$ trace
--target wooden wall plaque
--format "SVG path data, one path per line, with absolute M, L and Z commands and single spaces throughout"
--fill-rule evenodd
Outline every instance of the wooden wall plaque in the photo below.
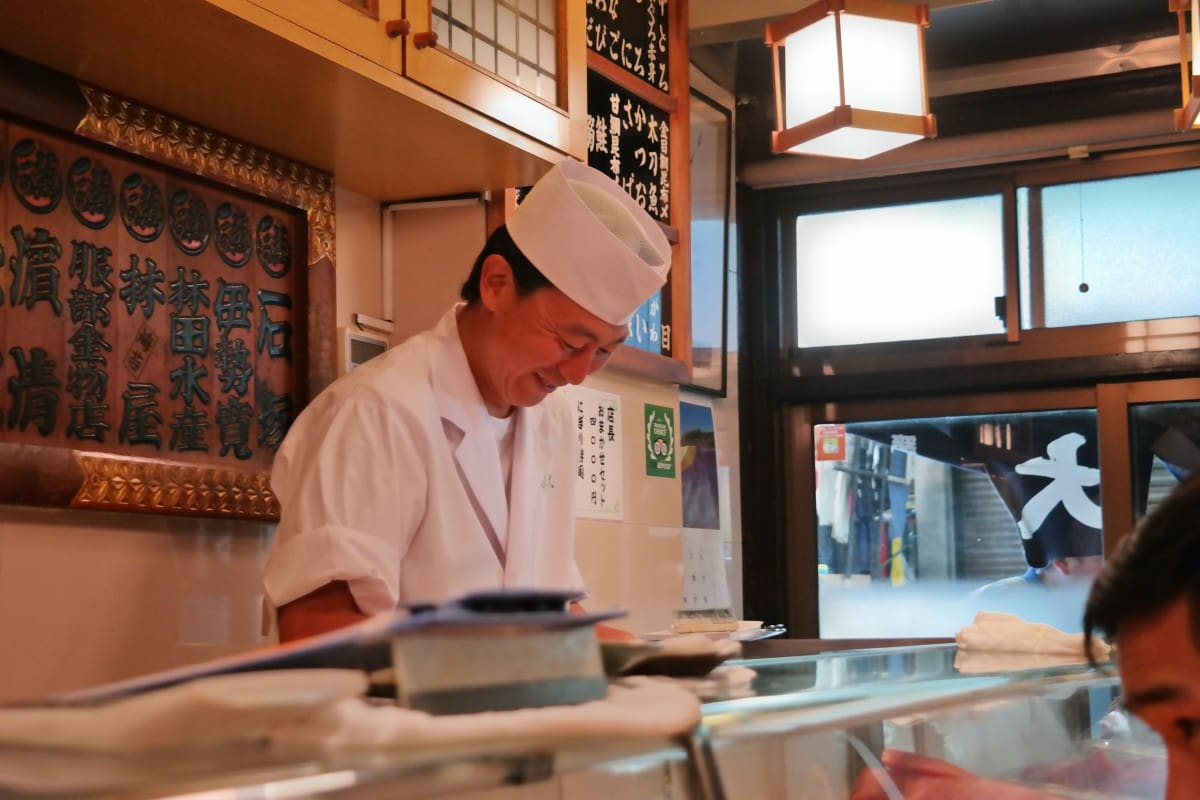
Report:
M 271 462 L 292 420 L 334 376 L 332 177 L 89 87 L 82 87 L 89 109 L 74 131 L 62 131 L 0 109 L 0 379 L 0 502 L 276 520 L 279 509 L 268 482 Z

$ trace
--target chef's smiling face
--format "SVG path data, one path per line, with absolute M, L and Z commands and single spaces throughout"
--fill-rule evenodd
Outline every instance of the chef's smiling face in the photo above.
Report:
M 486 404 L 493 415 L 505 416 L 512 408 L 536 405 L 559 386 L 579 383 L 606 363 L 614 350 L 627 337 L 628 325 L 612 325 L 594 315 L 553 287 L 539 288 L 523 296 L 517 292 L 510 269 L 502 257 L 493 255 L 485 261 L 481 277 L 481 300 L 491 313 L 490 334 L 487 343 L 487 356 L 480 388 Z
M 1147 619 L 1123 624 L 1117 635 L 1117 652 L 1126 708 L 1135 713 L 1161 736 L 1167 749 L 1168 763 L 1168 783 L 1167 800 L 1200 797 L 1200 655 L 1190 609 L 1185 597 Z

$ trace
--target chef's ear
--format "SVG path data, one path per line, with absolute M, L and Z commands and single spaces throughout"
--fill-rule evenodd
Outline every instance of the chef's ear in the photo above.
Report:
M 488 255 L 483 261 L 480 277 L 480 298 L 484 306 L 491 311 L 495 311 L 504 307 L 515 299 L 516 289 L 512 269 L 504 257 L 494 253 Z

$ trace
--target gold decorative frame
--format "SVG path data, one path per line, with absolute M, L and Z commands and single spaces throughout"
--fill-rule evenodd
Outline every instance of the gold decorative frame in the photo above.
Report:
M 301 407 L 336 377 L 334 281 L 334 176 L 100 89 L 79 84 L 87 109 L 71 133 L 302 211 L 308 220 L 306 373 L 298 376 Z M 0 443 L 0 503 L 263 520 L 278 520 L 279 506 L 264 472 L 245 472 L 220 467 L 81 450 Z

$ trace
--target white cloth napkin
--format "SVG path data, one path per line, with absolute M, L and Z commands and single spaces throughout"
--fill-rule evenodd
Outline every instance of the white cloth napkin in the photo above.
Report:
M 274 727 L 306 718 L 319 708 L 365 693 L 367 686 L 366 674 L 358 670 L 299 669 L 252 672 L 212 676 L 90 707 L 22 707 L 0 708 L 0 743 L 34 747 L 117 753 L 242 741 L 263 741 Z
M 980 610 L 972 623 L 958 631 L 955 638 L 960 651 L 1019 653 L 1070 657 L 1077 663 L 1086 660 L 1083 633 L 1069 634 L 1044 623 L 1031 623 L 1011 614 Z M 1109 659 L 1111 647 L 1100 640 L 1093 640 L 1093 652 L 1098 660 L 1103 661 Z
M 675 678 L 671 679 L 678 685 L 689 690 L 704 701 L 730 699 L 753 696 L 752 684 L 757 674 L 754 670 L 746 666 L 729 664 L 717 667 L 702 678 Z
M 576 705 L 440 716 L 389 705 L 371 704 L 357 698 L 343 700 L 308 718 L 276 727 L 271 734 L 271 745 L 279 751 L 330 752 L 362 750 L 431 748 L 503 742 L 507 747 L 522 742 L 562 743 L 571 740 L 605 737 L 669 737 L 687 732 L 700 722 L 700 701 L 691 691 L 670 681 L 642 676 L 631 676 L 611 685 L 606 698 Z

